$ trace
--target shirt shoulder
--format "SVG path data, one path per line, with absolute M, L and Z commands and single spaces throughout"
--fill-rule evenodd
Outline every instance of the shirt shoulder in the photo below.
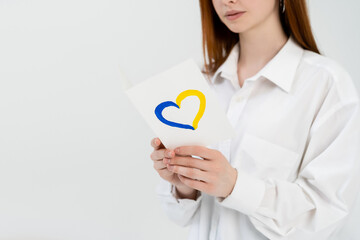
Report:
M 351 76 L 344 66 L 337 61 L 327 56 L 322 55 L 309 50 L 305 50 L 299 67 L 304 72 L 307 77 L 308 81 L 314 81 L 314 83 L 322 84 L 322 86 L 327 86 L 323 90 L 327 92 L 332 92 L 338 97 L 338 101 L 347 104 L 345 103 L 360 101 L 360 98 L 354 82 Z M 315 84 L 314 87 L 318 87 Z

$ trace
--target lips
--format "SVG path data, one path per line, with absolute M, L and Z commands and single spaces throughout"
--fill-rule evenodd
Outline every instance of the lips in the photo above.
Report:
M 243 13 L 244 11 L 231 10 L 231 11 L 226 12 L 225 16 L 230 16 L 235 15 L 239 13 Z

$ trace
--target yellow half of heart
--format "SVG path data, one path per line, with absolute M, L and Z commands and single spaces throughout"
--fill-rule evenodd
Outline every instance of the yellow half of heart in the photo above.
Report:
M 194 129 L 197 129 L 198 125 L 199 122 L 203 115 L 205 111 L 206 104 L 206 100 L 205 95 L 201 92 L 202 91 L 189 89 L 189 90 L 184 91 L 179 94 L 176 99 L 176 104 L 180 107 L 178 108 L 182 107 L 180 105 L 183 99 L 184 100 L 186 97 L 191 96 L 196 96 L 198 97 L 200 101 L 199 110 L 194 119 L 193 122 L 192 127 L 193 125 Z

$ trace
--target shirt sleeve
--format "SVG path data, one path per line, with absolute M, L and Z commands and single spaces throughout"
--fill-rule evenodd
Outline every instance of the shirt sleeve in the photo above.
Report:
M 164 179 L 160 178 L 160 182 L 158 184 L 156 188 L 156 192 L 161 204 L 162 208 L 165 212 L 169 219 L 175 223 L 180 226 L 185 227 L 189 225 L 200 204 L 203 197 L 201 191 L 197 191 L 197 195 L 196 200 L 188 199 L 180 199 L 177 194 L 175 190 L 175 186 Z
M 231 194 L 225 198 L 216 197 L 217 202 L 224 206 L 241 212 L 248 215 L 249 219 L 257 230 L 270 239 L 278 239 L 315 240 L 327 239 L 342 226 L 345 218 L 351 211 L 360 190 L 360 118 L 359 99 L 350 102 L 334 104 L 324 112 L 314 122 L 309 134 L 309 138 L 297 178 L 293 181 L 268 178 L 261 179 L 251 175 L 237 167 L 238 176 Z

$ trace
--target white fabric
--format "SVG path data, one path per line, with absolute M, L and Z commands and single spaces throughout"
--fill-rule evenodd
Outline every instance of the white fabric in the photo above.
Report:
M 344 223 L 354 204 L 360 188 L 360 124 L 359 97 L 352 79 L 341 65 L 327 57 L 302 49 L 291 36 L 280 51 L 255 75 L 245 80 L 243 87 L 239 86 L 237 75 L 237 63 L 239 51 L 239 43 L 235 45 L 227 59 L 212 77 L 208 78 L 210 86 L 217 94 L 226 114 L 236 130 L 235 137 L 209 147 L 221 151 L 233 167 L 237 168 L 238 176 L 233 191 L 225 200 L 200 191 L 197 200 L 179 199 L 174 194 L 172 185 L 161 178 L 156 190 L 164 210 L 169 218 L 181 226 L 191 225 L 188 240 L 239 240 L 276 239 L 316 240 L 329 239 Z

